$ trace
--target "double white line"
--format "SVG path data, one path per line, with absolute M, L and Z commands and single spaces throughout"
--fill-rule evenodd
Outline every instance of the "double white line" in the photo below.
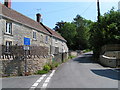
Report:
M 51 74 L 50 74 L 48 78 L 47 76 L 47 78 L 43 84 L 42 88 L 46 88 L 50 80 L 54 74 L 55 72 L 55 70 L 53 70 Z
M 41 81 L 43 80 L 46 75 L 45 73 L 44 75 L 41 76 L 43 77 L 41 77 L 33 84 L 31 88 L 36 88 Z
M 50 74 L 48 78 L 47 76 L 47 78 L 43 84 L 41 88 L 46 88 L 50 80 L 54 74 L 55 72 L 55 70 L 53 70 L 51 74 Z M 39 78 L 32 86 L 30 90 L 36 88 L 39 84 L 46 76 L 46 74 L 43 74 L 45 75 L 41 75 L 43 76 Z

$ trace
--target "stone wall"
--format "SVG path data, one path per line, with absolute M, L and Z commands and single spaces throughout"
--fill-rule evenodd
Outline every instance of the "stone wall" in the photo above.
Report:
M 110 44 L 108 45 L 104 45 L 101 49 L 101 54 L 100 52 L 101 55 L 105 53 L 107 51 L 120 51 L 120 44 Z
M 25 59 L 18 58 L 12 59 L 14 60 L 6 59 L 0 59 L 0 62 L 2 62 L 2 75 L 5 76 L 16 76 L 25 75 L 25 68 L 27 65 L 27 72 L 29 72 L 29 74 L 33 74 L 37 72 L 38 70 L 42 70 L 44 65 L 47 63 L 51 62 L 51 57 L 50 56 L 48 57 L 44 57 L 38 58 L 37 56 L 26 60 L 28 62 L 26 63 L 25 64 Z
M 117 67 L 117 61 L 119 61 L 115 58 L 105 57 L 102 55 L 100 55 L 100 63 L 105 66 L 113 67 L 113 68 Z
M 68 59 L 68 53 L 60 53 L 58 54 L 54 54 L 53 62 L 54 61 L 61 63 L 65 60 Z
M 77 56 L 81 54 L 81 52 L 79 51 L 69 51 L 69 55 L 72 56 Z
M 103 65 L 111 67 L 119 67 L 120 65 L 120 44 L 108 44 L 110 45 L 106 45 L 101 48 L 100 59 L 100 63 Z

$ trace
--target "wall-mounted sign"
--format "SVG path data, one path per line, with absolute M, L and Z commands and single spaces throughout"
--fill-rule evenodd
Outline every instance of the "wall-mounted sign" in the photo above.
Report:
M 30 45 L 30 38 L 28 38 L 24 37 L 24 45 Z

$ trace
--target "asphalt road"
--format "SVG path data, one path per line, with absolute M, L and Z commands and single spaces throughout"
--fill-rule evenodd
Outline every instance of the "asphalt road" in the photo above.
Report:
M 109 68 L 105 68 L 98 64 L 93 61 L 91 57 L 91 53 L 87 53 L 83 55 L 81 55 L 78 57 L 72 60 L 71 60 L 64 64 L 59 67 L 56 72 L 54 76 L 50 82 L 48 86 L 48 88 L 118 88 L 118 80 L 120 80 L 120 77 L 119 79 L 118 74 L 120 72 L 118 72 L 113 69 Z
M 118 88 L 118 87 L 120 84 L 118 81 L 120 80 L 119 73 L 119 71 L 115 69 L 107 68 L 109 67 L 104 67 L 93 61 L 91 57 L 92 56 L 91 53 L 87 53 L 82 55 L 74 59 L 70 60 L 67 62 L 61 65 L 57 68 L 55 72 L 51 72 L 45 75 L 44 77 L 41 75 L 25 76 L 21 77 L 3 78 L 2 81 L 2 87 L 5 88 L 12 88 L 11 90 L 14 88 L 22 88 L 20 90 L 23 88 L 27 88 L 29 90 L 30 88 Z M 42 77 L 41 82 L 40 79 L 42 76 L 43 78 Z M 13 89 L 15 90 L 17 90 L 17 89 Z M 40 82 L 38 82 L 39 80 Z M 39 90 L 41 89 L 37 89 Z

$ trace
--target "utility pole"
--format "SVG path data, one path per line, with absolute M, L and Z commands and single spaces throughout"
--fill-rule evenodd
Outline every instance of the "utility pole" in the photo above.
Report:
M 99 0 L 97 0 L 97 5 L 98 15 L 97 19 L 98 17 L 98 22 L 100 22 L 100 9 Z

